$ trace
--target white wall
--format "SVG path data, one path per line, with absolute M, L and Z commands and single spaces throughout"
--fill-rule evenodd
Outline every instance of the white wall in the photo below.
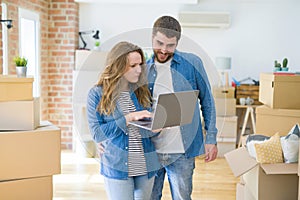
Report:
M 118 4 L 100 3 L 80 3 L 80 31 L 98 29 L 101 31 L 101 41 L 103 44 L 110 39 L 126 32 L 141 29 L 150 29 L 155 19 L 164 14 L 172 15 L 177 18 L 179 11 L 230 11 L 232 23 L 229 29 L 211 29 L 189 28 L 183 27 L 183 35 L 193 40 L 205 50 L 212 60 L 217 56 L 228 56 L 232 57 L 232 65 L 231 76 L 239 80 L 249 77 L 259 80 L 259 72 L 272 72 L 275 58 L 281 60 L 286 56 L 289 60 L 289 66 L 292 71 L 300 71 L 300 1 L 296 0 L 199 0 L 198 5 L 168 4 L 149 3 L 144 5 L 127 3 Z

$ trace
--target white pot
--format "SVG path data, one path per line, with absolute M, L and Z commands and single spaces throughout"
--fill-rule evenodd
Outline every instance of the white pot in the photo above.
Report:
M 17 77 L 26 77 L 27 71 L 27 67 L 21 66 L 16 66 L 16 71 Z

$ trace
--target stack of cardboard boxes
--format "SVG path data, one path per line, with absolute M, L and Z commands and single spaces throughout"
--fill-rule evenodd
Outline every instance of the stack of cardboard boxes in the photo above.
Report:
M 287 199 L 292 200 L 298 199 L 298 187 L 299 181 L 298 172 L 300 175 L 300 167 L 298 170 L 298 163 L 289 163 L 265 164 L 257 163 L 255 159 L 249 156 L 248 150 L 244 147 L 242 147 L 226 154 L 225 157 L 235 176 L 241 176 L 241 182 L 237 184 L 237 200 L 262 200 L 266 199 L 279 200 Z M 295 124 L 300 122 L 300 100 L 299 96 L 300 90 L 300 76 L 292 75 L 276 75 L 272 73 L 262 73 L 260 76 L 260 80 L 259 99 L 264 105 L 256 107 L 256 134 L 271 136 L 278 132 L 281 136 L 285 136 Z
M 224 87 L 213 87 L 213 94 L 215 99 L 216 111 L 216 124 L 218 131 L 217 139 L 218 145 L 218 151 L 219 149 L 218 156 L 223 157 L 225 153 L 230 151 L 236 148 L 237 132 L 237 121 L 236 110 L 235 87 L 228 87 L 222 86 Z
M 277 131 L 282 136 L 286 135 L 289 131 L 296 123 L 300 123 L 300 100 L 299 96 L 300 92 L 300 76 L 294 75 L 276 75 L 269 73 L 262 73 L 260 76 L 260 88 L 259 99 L 264 105 L 256 107 L 256 130 L 257 134 L 270 135 L 268 136 L 274 135 Z
M 11 200 L 9 199 L 52 200 L 53 194 L 52 175 L 59 174 L 61 169 L 60 164 L 60 133 L 60 129 L 48 122 L 40 122 L 39 111 L 39 98 L 33 98 L 32 92 L 33 78 L 18 78 L 15 76 L 0 75 L 0 164 L 0 199 Z

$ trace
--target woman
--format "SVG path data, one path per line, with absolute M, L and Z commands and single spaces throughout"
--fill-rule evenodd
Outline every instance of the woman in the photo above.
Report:
M 113 47 L 107 56 L 106 67 L 97 84 L 89 91 L 87 104 L 88 120 L 90 131 L 95 142 L 102 144 L 105 150 L 101 155 L 101 173 L 104 177 L 105 185 L 109 199 L 116 200 L 150 199 L 152 190 L 155 172 L 159 167 L 159 161 L 153 145 L 149 137 L 153 136 L 156 134 L 128 124 L 131 121 L 151 117 L 151 113 L 146 109 L 150 109 L 150 102 L 151 98 L 150 93 L 147 87 L 145 71 L 145 59 L 143 55 L 143 51 L 136 45 L 126 42 L 120 42 Z

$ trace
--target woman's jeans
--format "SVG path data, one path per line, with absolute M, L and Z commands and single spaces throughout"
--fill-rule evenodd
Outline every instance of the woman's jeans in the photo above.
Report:
M 168 179 L 173 200 L 191 200 L 192 188 L 192 179 L 193 173 L 195 166 L 195 158 L 191 158 L 187 159 L 183 154 L 158 154 L 160 161 L 163 166 L 163 168 L 159 170 L 155 178 L 151 199 L 152 200 L 160 200 L 162 196 L 162 192 L 164 183 L 165 174 L 167 173 Z
M 104 176 L 104 181 L 107 194 L 110 200 L 150 200 L 152 190 L 154 181 L 154 177 L 148 179 L 148 175 L 143 175 L 145 176 L 129 177 L 129 178 L 125 180 L 112 179 L 105 177 Z

